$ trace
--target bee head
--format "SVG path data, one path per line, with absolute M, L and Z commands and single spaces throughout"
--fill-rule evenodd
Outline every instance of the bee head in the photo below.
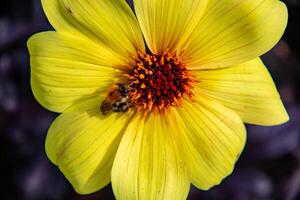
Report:
M 119 91 L 121 95 L 127 95 L 130 91 L 130 89 L 124 84 L 117 84 L 119 88 Z

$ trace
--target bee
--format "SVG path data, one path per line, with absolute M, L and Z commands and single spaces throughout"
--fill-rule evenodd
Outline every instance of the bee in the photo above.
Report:
M 131 107 L 129 94 L 131 90 L 129 88 L 126 83 L 118 83 L 120 84 L 115 84 L 109 91 L 107 96 L 101 104 L 100 109 L 101 113 L 104 115 L 106 115 L 112 111 L 115 112 L 126 112 Z

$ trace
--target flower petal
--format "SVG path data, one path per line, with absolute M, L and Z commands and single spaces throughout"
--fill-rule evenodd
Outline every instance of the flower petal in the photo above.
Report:
M 228 108 L 230 108 L 240 115 L 244 122 L 262 125 L 277 125 L 286 122 L 289 118 L 287 113 L 283 105 L 279 95 L 271 77 L 268 71 L 260 59 L 258 58 L 249 62 L 231 67 L 214 70 L 206 70 L 192 71 L 199 81 L 196 85 L 196 89 L 201 97 L 202 94 L 207 95 L 219 101 Z
M 88 96 L 95 96 L 106 90 L 108 86 L 112 84 L 120 73 L 120 68 L 127 63 L 113 53 L 109 49 L 105 47 L 90 41 L 90 40 L 56 32 L 43 32 L 35 35 L 29 39 L 28 46 L 31 58 L 31 84 L 33 92 L 37 100 L 45 107 L 50 110 L 57 112 L 61 112 L 78 100 Z
M 110 115 L 105 117 L 100 114 L 99 107 L 99 102 L 101 102 L 101 98 L 94 98 L 80 103 L 68 109 L 55 120 L 49 129 L 46 141 L 46 152 L 50 160 L 57 165 L 66 177 L 71 183 L 76 191 L 81 194 L 86 194 L 94 192 L 102 188 L 110 182 L 111 169 L 116 151 L 123 134 L 123 129 L 125 129 L 130 117 L 130 113 L 122 114 L 113 113 Z
M 174 112 L 174 116 L 173 123 L 184 129 L 184 132 L 182 141 L 185 141 L 183 148 L 187 150 L 185 154 L 191 173 L 192 183 L 199 188 L 206 190 L 219 183 L 232 172 L 235 163 L 244 147 L 246 138 L 246 130 L 240 117 L 230 110 L 215 101 L 209 100 L 203 96 L 198 98 L 193 102 L 185 101 L 183 107 Z
M 280 39 L 286 27 L 288 16 L 287 9 L 284 3 L 277 0 L 210 0 L 201 20 L 190 37 L 187 41 L 181 41 L 181 44 L 178 44 L 180 50 L 184 50 L 184 56 L 187 61 L 190 68 L 197 68 L 204 69 L 224 67 L 243 63 L 262 55 L 271 49 Z
M 185 41 L 189 36 L 199 21 L 206 6 L 208 0 L 163 0 L 165 1 L 157 0 L 134 0 L 135 11 L 148 46 L 153 53 L 160 53 L 167 49 L 172 50 L 176 50 L 176 44 L 181 40 Z
M 87 0 L 83 1 L 73 0 L 42 0 L 43 7 L 48 18 L 53 27 L 58 31 L 69 32 L 78 35 L 85 35 L 91 39 L 105 44 L 117 52 L 125 57 L 132 54 L 136 55 L 136 49 L 144 51 L 144 41 L 137 20 L 126 1 L 122 0 L 116 0 L 112 1 L 108 0 Z
M 164 199 L 180 200 L 186 198 L 188 193 L 190 184 L 189 177 L 187 173 L 185 163 L 182 156 L 175 128 L 168 125 L 164 117 L 159 115 L 151 115 L 146 119 L 136 116 L 129 125 L 122 139 L 115 158 L 112 171 L 112 185 L 116 198 L 122 200 L 134 200 L 153 199 L 157 200 Z

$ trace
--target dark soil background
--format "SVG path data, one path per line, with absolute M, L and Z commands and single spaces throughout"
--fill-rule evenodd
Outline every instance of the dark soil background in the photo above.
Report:
M 26 46 L 27 39 L 34 33 L 52 29 L 48 22 L 41 8 L 40 0 L 0 0 L 0 200 L 7 200 L 22 199 L 27 200 L 75 200 L 114 199 L 110 185 L 96 194 L 85 196 L 81 196 L 75 193 L 70 185 L 56 167 L 49 162 L 44 151 L 44 142 L 47 129 L 57 114 L 47 111 L 36 102 L 32 95 L 29 82 L 30 78 L 29 57 Z M 281 126 L 273 127 L 248 126 L 248 143 L 233 175 L 224 180 L 223 184 L 205 192 L 192 188 L 188 199 L 193 200 L 201 199 L 206 200 L 268 200 L 272 199 L 295 200 L 300 199 L 300 90 L 300 0 L 284 0 L 289 9 L 290 18 L 287 30 L 283 38 L 273 50 L 262 57 L 277 85 L 291 118 L 289 122 Z

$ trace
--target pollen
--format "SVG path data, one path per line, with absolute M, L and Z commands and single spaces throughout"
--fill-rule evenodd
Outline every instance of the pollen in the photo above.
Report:
M 130 97 L 131 99 L 131 103 L 140 111 L 147 113 L 154 111 L 155 113 L 164 112 L 174 106 L 181 106 L 185 96 L 191 98 L 194 96 L 192 92 L 192 81 L 190 72 L 187 69 L 185 64 L 180 60 L 180 56 L 176 53 L 171 53 L 167 51 L 161 54 L 148 54 L 139 52 L 137 57 L 133 65 L 126 76 L 129 78 L 129 84 L 131 91 Z

